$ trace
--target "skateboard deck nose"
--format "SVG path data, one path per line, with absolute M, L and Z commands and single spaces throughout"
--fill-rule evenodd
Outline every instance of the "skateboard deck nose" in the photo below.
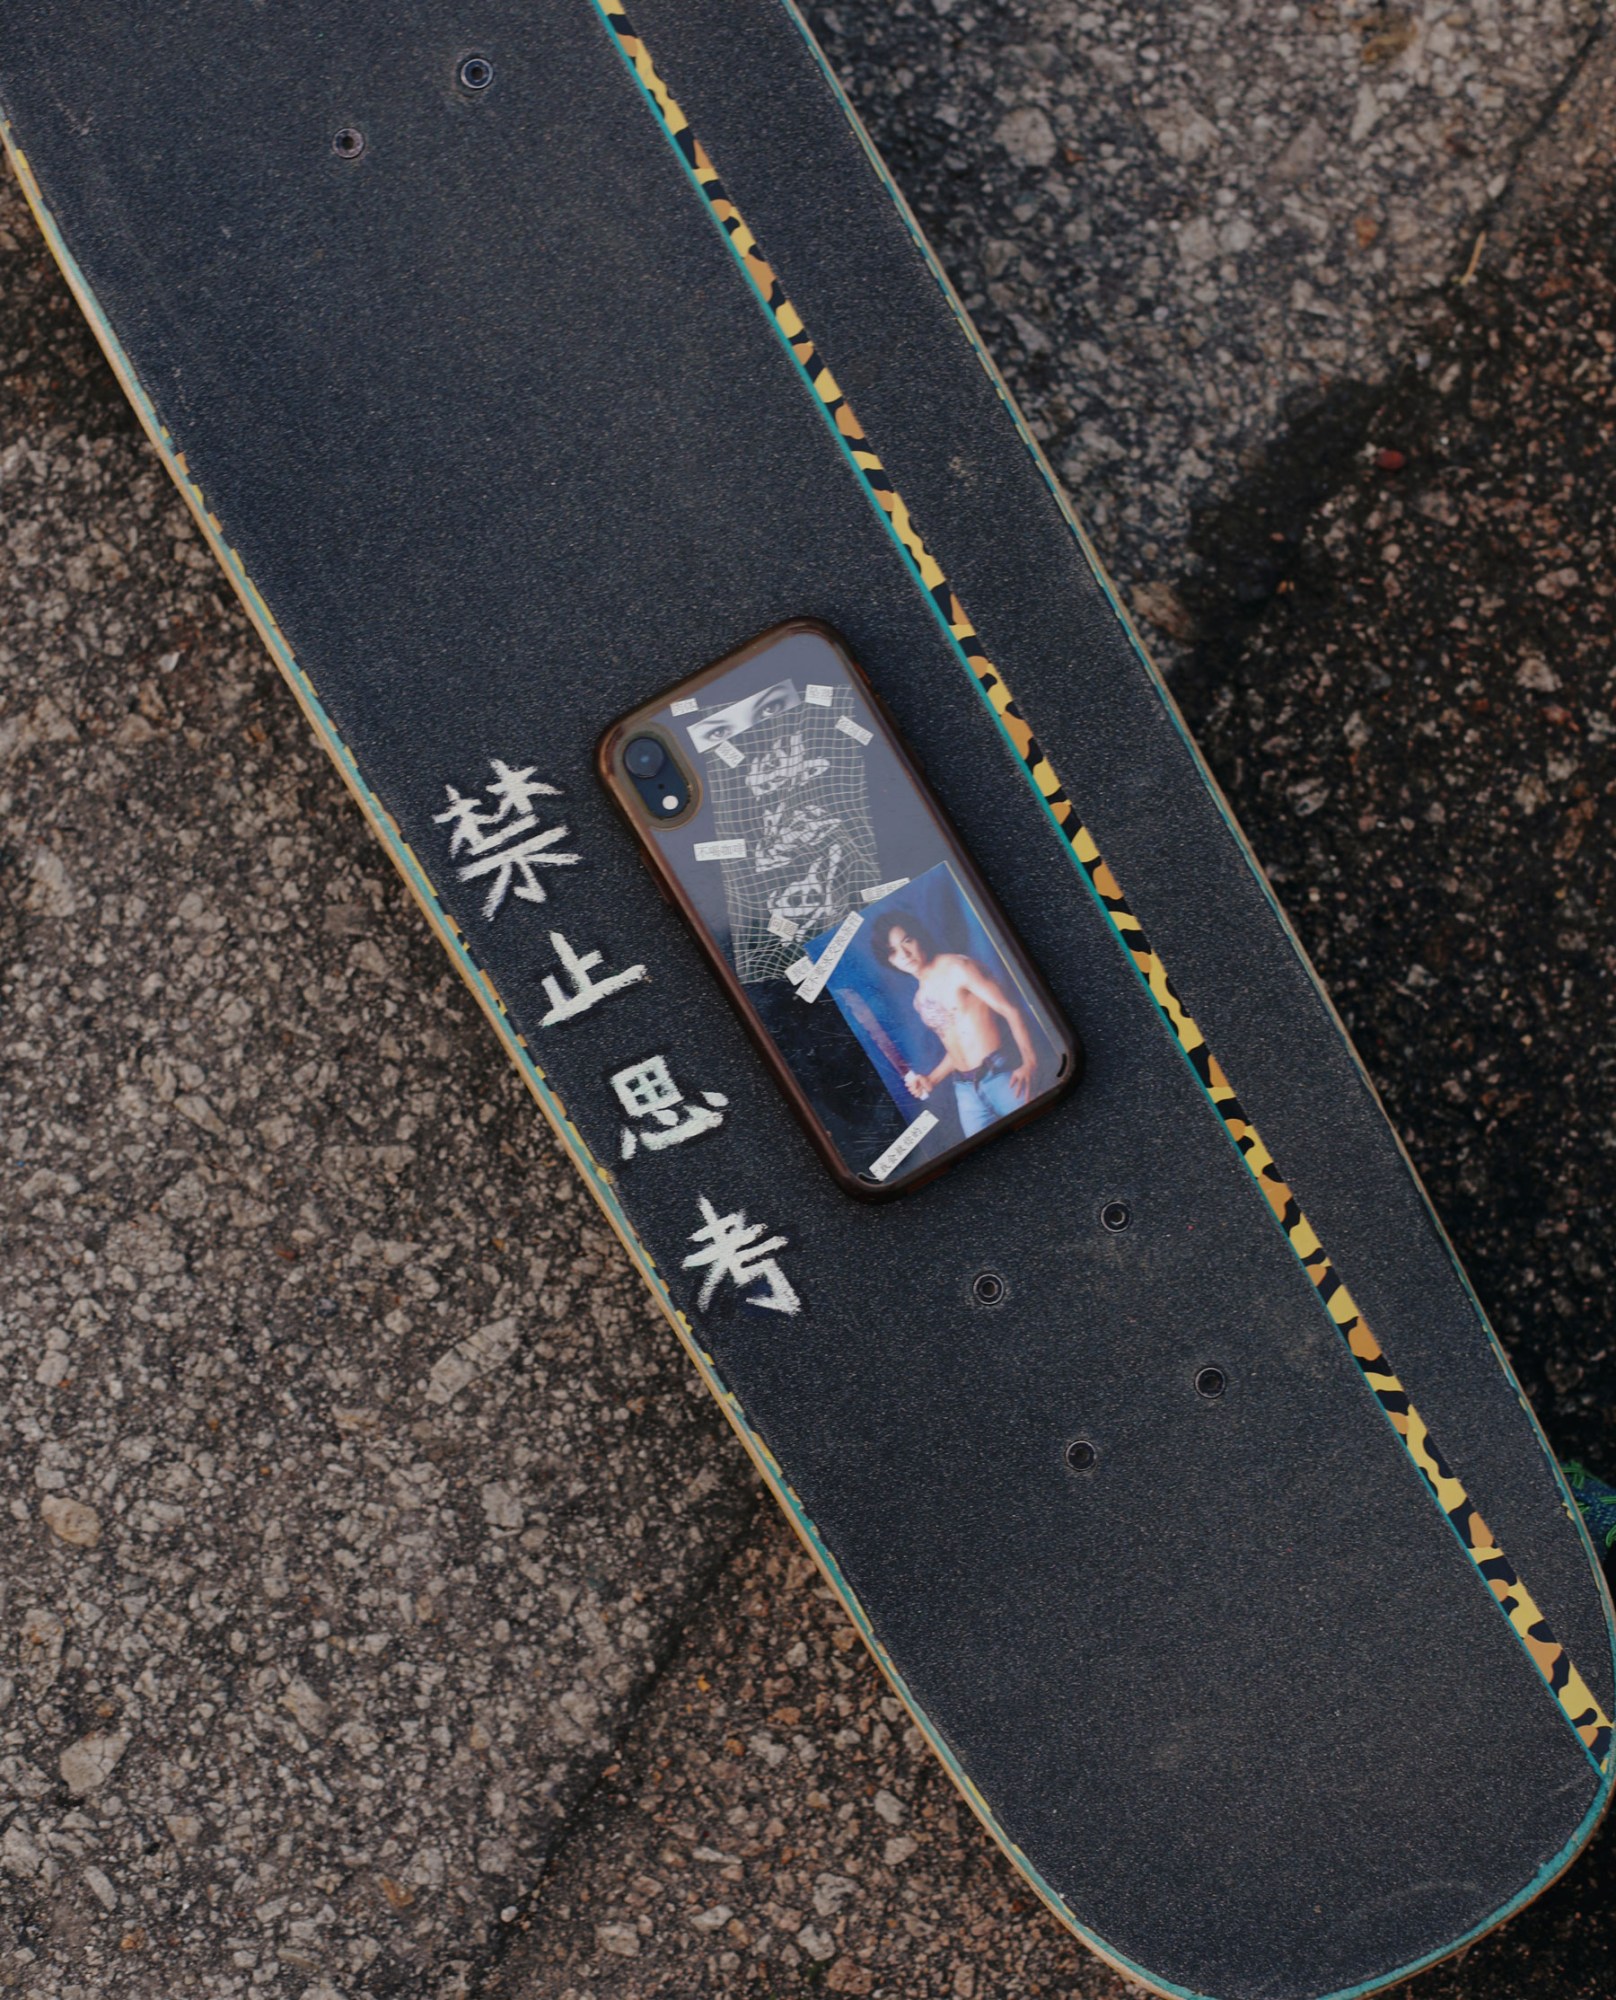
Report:
M 455 26 L 425 4 L 375 12 L 21 8 L 0 57 L 8 143 L 56 252 L 169 466 L 306 711 L 715 1395 L 964 1794 L 1046 1900 L 1094 1948 L 1158 1990 L 1225 2000 L 1304 2000 L 1372 1991 L 1461 1946 L 1551 1881 L 1586 1841 L 1609 1797 L 1610 1605 L 1567 1493 L 1479 1307 L 1337 1020 L 997 379 L 789 8 L 761 0 L 543 0 L 486 17 L 491 83 L 466 86 Z M 845 633 L 1089 1053 L 1068 1100 L 900 1203 L 861 1208 L 825 1177 L 592 777 L 605 725 L 773 623 L 809 614 Z M 617 1076 L 652 1059 L 728 1108 L 701 1144 L 623 1157 Z

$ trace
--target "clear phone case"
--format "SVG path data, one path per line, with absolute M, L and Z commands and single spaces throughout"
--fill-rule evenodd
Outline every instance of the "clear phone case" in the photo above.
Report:
M 863 675 L 829 627 L 798 620 L 780 627 L 613 726 L 601 745 L 601 773 L 645 845 L 648 860 L 691 922 L 801 1117 L 843 1186 L 869 1197 L 913 1187 L 971 1147 L 1044 1108 L 1076 1079 L 1079 1047 L 891 728 Z

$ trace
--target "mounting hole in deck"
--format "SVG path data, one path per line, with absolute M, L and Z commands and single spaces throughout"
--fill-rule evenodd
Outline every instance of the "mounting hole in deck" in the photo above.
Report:
M 1070 1469 L 1076 1472 L 1084 1472 L 1093 1468 L 1097 1459 L 1097 1453 L 1093 1444 L 1086 1439 L 1078 1438 L 1069 1443 L 1065 1452 L 1065 1462 Z
M 490 87 L 494 78 L 493 64 L 487 58 L 479 55 L 469 56 L 461 63 L 458 74 L 461 85 L 467 90 L 480 92 Z
M 1201 1369 L 1195 1377 L 1195 1388 L 1202 1397 L 1211 1400 L 1222 1397 L 1227 1386 L 1225 1374 L 1220 1368 L 1209 1366 Z
M 972 1296 L 978 1304 L 991 1307 L 1001 1304 L 1007 1296 L 1008 1288 L 1004 1279 L 997 1272 L 986 1270 L 977 1275 L 972 1284 Z
M 332 149 L 340 159 L 351 161 L 359 159 L 366 149 L 366 141 L 363 133 L 356 128 L 349 126 L 338 130 L 332 139 Z
M 1118 1233 L 1127 1228 L 1131 1221 L 1131 1212 L 1126 1204 L 1117 1200 L 1105 1202 L 1100 1211 L 1100 1220 L 1104 1228 L 1113 1233 Z

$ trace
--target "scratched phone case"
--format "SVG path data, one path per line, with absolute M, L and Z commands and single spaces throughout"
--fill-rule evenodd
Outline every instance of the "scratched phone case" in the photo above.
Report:
M 601 744 L 601 772 L 644 844 L 648 858 L 694 927 L 828 1164 L 849 1191 L 876 1198 L 913 1187 L 967 1150 L 1045 1108 L 1076 1078 L 1078 1045 L 838 638 L 826 627 L 798 620 L 776 630 L 615 725 Z M 640 802 L 622 760 L 626 745 L 648 734 L 673 751 L 693 783 L 691 804 L 672 822 L 659 822 Z

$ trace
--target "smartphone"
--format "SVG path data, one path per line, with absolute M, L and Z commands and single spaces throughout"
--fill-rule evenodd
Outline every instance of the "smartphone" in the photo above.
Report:
M 879 1199 L 912 1189 L 988 1139 L 1044 1110 L 1078 1078 L 1081 1048 L 929 791 L 848 648 L 828 625 L 805 619 L 782 624 L 612 725 L 599 746 L 599 769 L 665 891 L 689 921 L 798 1115 L 839 1183 L 852 1194 Z

